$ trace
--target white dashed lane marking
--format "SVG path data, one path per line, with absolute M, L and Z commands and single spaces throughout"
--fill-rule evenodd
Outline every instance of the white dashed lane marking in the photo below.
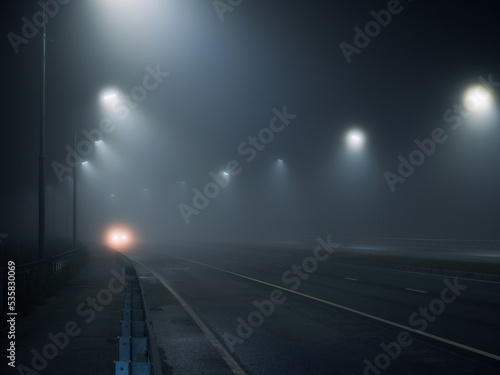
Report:
M 276 288 L 313 300 L 350 312 L 383 323 L 438 341 L 465 350 L 500 361 L 500 356 L 466 345 L 441 337 L 422 331 L 373 315 L 329 301 L 294 290 L 261 280 L 210 265 L 196 261 L 176 256 L 171 257 L 216 270 L 265 285 Z M 426 293 L 426 291 L 412 290 L 415 291 Z

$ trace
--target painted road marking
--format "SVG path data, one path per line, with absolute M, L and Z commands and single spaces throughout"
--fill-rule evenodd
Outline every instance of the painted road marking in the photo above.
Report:
M 414 271 L 403 270 L 384 268 L 380 267 L 368 266 L 363 266 L 363 267 L 383 270 L 387 272 L 391 272 L 404 273 L 422 275 L 435 277 L 442 278 L 447 278 L 451 277 L 456 278 L 460 280 L 464 280 L 469 281 L 483 283 L 496 284 L 500 284 L 500 281 L 485 280 L 481 279 L 468 278 L 460 276 L 455 276 L 451 274 L 450 275 L 446 275 L 434 273 L 430 273 Z
M 382 318 L 366 313 L 338 304 L 284 287 L 260 280 L 247 276 L 199 262 L 180 257 L 172 256 L 174 258 L 182 260 L 210 268 L 262 284 L 276 288 L 319 302 L 368 318 L 380 322 L 423 336 L 429 338 L 436 340 L 467 351 L 487 357 L 500 361 L 500 356 L 490 353 L 447 339 L 422 331 Z
M 354 281 L 358 281 L 358 279 L 348 277 L 344 277 L 344 279 Z
M 132 260 L 139 264 L 153 274 L 163 285 L 179 302 L 184 308 L 192 318 L 202 331 L 203 331 L 207 338 L 217 350 L 228 365 L 230 367 L 234 374 L 239 375 L 246 375 L 246 374 L 229 352 L 224 346 L 209 329 L 201 320 L 185 300 L 157 273 L 146 266 L 142 263 L 136 260 Z

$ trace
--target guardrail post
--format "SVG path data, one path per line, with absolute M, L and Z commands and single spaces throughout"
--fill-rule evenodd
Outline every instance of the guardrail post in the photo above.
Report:
M 121 336 L 118 337 L 119 341 L 119 360 L 115 362 L 115 375 L 152 375 L 152 367 L 150 355 L 150 343 L 146 326 L 144 306 L 141 289 L 133 268 L 129 267 L 126 270 L 126 274 L 135 276 L 128 284 L 125 289 L 122 318 Z

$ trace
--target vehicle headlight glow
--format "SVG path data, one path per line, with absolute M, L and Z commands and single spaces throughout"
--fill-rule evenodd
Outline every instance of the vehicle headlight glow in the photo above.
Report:
M 126 250 L 130 248 L 134 244 L 135 240 L 135 236 L 131 228 L 127 226 L 123 225 L 113 225 L 105 231 L 104 237 L 104 241 L 105 245 L 120 251 Z

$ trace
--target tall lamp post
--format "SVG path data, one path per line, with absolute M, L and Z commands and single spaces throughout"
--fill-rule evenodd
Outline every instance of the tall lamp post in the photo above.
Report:
M 73 232 L 72 230 L 73 238 L 73 247 L 76 248 L 77 244 L 77 164 L 76 163 L 73 172 L 73 227 Z M 76 129 L 75 127 L 74 136 L 74 148 L 76 151 L 77 141 L 77 136 Z
M 43 28 L 42 45 L 42 59 L 41 92 L 41 112 L 40 125 L 39 148 L 39 215 L 38 222 L 39 226 L 38 231 L 39 259 L 45 258 L 45 94 L 46 48 L 46 23 L 44 18 Z M 44 14 L 45 12 L 45 0 L 44 2 Z
M 354 128 L 347 132 L 345 140 L 348 148 L 350 152 L 358 153 L 362 152 L 366 149 L 365 142 L 365 134 L 360 130 Z M 377 234 L 380 232 L 380 225 L 379 221 L 380 217 L 379 190 L 379 171 L 378 164 L 377 160 L 373 157 L 374 166 L 375 172 L 375 210 L 374 219 L 375 223 L 374 227 Z M 367 160 L 368 162 L 368 155 L 366 155 Z

